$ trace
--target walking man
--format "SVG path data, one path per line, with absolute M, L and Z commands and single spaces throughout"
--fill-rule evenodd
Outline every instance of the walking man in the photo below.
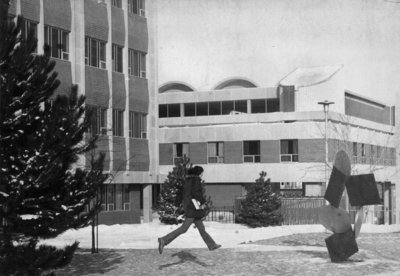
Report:
M 176 238 L 187 231 L 192 223 L 194 223 L 207 246 L 210 251 L 217 249 L 221 247 L 221 245 L 215 243 L 211 236 L 206 232 L 202 219 L 206 214 L 204 207 L 205 199 L 202 191 L 201 180 L 201 176 L 203 172 L 203 168 L 199 166 L 194 167 L 189 169 L 183 187 L 183 204 L 185 216 L 185 220 L 180 227 L 165 236 L 158 239 L 159 246 L 158 247 L 160 255 L 162 254 L 164 246 L 168 245 L 170 243 Z M 196 201 L 201 205 L 196 207 Z

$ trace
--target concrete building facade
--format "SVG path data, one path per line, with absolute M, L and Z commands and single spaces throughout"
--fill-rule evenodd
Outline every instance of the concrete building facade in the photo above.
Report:
M 144 0 L 12 0 L 10 4 L 9 15 L 13 17 L 21 14 L 24 18 L 24 28 L 34 30 L 38 41 L 37 53 L 43 53 L 43 46 L 46 42 L 50 46 L 51 56 L 56 62 L 55 70 L 58 74 L 61 84 L 55 93 L 67 95 L 72 84 L 78 84 L 79 93 L 86 96 L 86 103 L 95 113 L 89 135 L 99 135 L 97 151 L 106 152 L 104 170 L 112 176 L 104 186 L 102 193 L 103 210 L 99 217 L 99 222 L 107 224 L 117 223 L 140 223 L 142 215 L 144 221 L 150 221 L 152 212 L 152 185 L 157 182 L 157 133 L 155 104 L 157 87 L 155 49 L 155 36 L 150 34 L 154 25 L 149 24 L 147 11 Z M 90 155 L 82 159 L 82 163 L 88 162 Z
M 298 68 L 284 76 L 271 87 L 261 87 L 254 81 L 246 77 L 233 77 L 222 80 L 209 90 L 199 91 L 183 79 L 160 84 L 158 80 L 158 14 L 157 1 L 131 0 L 11 0 L 9 13 L 12 18 L 19 13 L 24 16 L 24 28 L 34 30 L 38 40 L 38 54 L 43 52 L 41 45 L 49 44 L 61 84 L 56 93 L 67 94 L 72 84 L 77 84 L 80 93 L 86 96 L 88 105 L 96 114 L 89 135 L 99 135 L 98 150 L 106 153 L 105 171 L 112 175 L 102 191 L 103 208 L 98 222 L 107 224 L 147 222 L 151 220 L 152 206 L 156 199 L 158 188 L 174 165 L 176 158 L 188 156 L 191 162 L 205 167 L 204 179 L 215 206 L 232 206 L 236 197 L 245 195 L 244 185 L 256 179 L 261 171 L 266 171 L 272 182 L 284 192 L 296 196 L 321 197 L 324 193 L 336 153 L 344 149 L 351 160 L 353 174 L 375 173 L 382 199 L 382 211 L 371 219 L 379 217 L 386 223 L 400 221 L 391 210 L 400 205 L 400 190 L 397 172 L 396 151 L 399 130 L 396 131 L 394 106 L 361 96 L 355 91 L 348 91 L 344 85 L 343 66 L 333 66 Z M 318 103 L 326 100 L 335 102 L 330 105 L 325 129 L 325 114 Z
M 394 115 L 394 107 L 361 96 L 342 87 L 341 76 L 342 66 L 328 66 L 326 67 L 298 68 L 282 79 L 276 87 L 260 88 L 247 79 L 232 79 L 216 85 L 215 90 L 205 91 L 192 91 L 189 85 L 178 82 L 165 84 L 160 87 L 159 103 L 159 140 L 160 172 L 165 174 L 172 168 L 175 159 L 187 155 L 192 163 L 202 165 L 205 170 L 203 178 L 207 184 L 207 190 L 215 206 L 233 206 L 235 197 L 245 195 L 244 184 L 254 182 L 261 171 L 266 171 L 272 182 L 277 184 L 283 192 L 297 191 L 297 196 L 323 196 L 336 154 L 340 149 L 346 151 L 351 161 L 353 174 L 374 173 L 382 198 L 382 206 L 376 207 L 375 211 L 380 211 L 384 205 L 389 211 L 394 209 L 396 162 Z M 325 140 L 325 115 L 322 108 L 318 103 L 325 100 L 333 101 L 328 114 Z M 394 222 L 394 216 L 388 211 L 386 221 Z M 325 166 L 325 141 L 328 145 L 327 158 L 328 162 Z M 385 214 L 377 212 L 375 219 Z

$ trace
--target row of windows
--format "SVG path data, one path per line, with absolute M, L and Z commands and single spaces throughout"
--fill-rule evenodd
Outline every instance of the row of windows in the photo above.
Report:
M 97 67 L 102 69 L 106 69 L 106 42 L 92 38 L 86 36 L 85 41 L 85 64 L 90 66 Z M 146 78 L 146 53 L 131 49 L 128 49 L 128 74 L 132 75 L 137 77 Z M 112 71 L 123 73 L 123 47 L 112 43 Z
M 128 11 L 131 13 L 133 13 L 144 17 L 145 15 L 145 0 L 128 0 Z M 112 5 L 119 8 L 122 8 L 122 0 L 112 0 Z
M 396 154 L 394 148 L 389 149 L 381 146 L 376 146 L 376 145 L 353 142 L 352 146 L 353 152 L 352 151 L 353 157 L 353 163 L 370 164 L 391 165 L 395 165 Z
M 125 184 L 113 184 L 111 185 L 103 185 L 101 191 L 101 205 L 103 211 L 129 211 L 131 208 L 131 203 L 129 191 L 129 185 Z
M 279 98 L 273 98 L 271 99 L 256 99 L 250 100 L 250 110 L 248 110 L 248 100 L 224 101 L 207 102 L 187 103 L 183 103 L 183 116 L 203 116 L 222 115 L 244 113 L 264 113 L 279 112 Z M 159 104 L 159 118 L 172 117 L 181 117 L 181 104 Z
M 388 165 L 395 165 L 395 149 L 390 147 L 390 149 L 379 146 L 369 145 L 372 148 L 377 148 L 381 153 L 375 159 L 371 156 L 363 159 L 353 155 L 353 163 L 366 163 Z M 299 162 L 299 156 L 298 139 L 291 139 L 289 140 L 280 140 L 280 162 Z M 260 146 L 260 141 L 243 141 L 243 163 L 258 163 L 261 161 Z M 224 142 L 209 142 L 207 145 L 207 163 L 224 163 Z M 175 163 L 177 158 L 182 158 L 189 155 L 189 143 L 175 143 L 173 146 L 173 155 Z M 383 151 L 385 150 L 389 151 L 390 155 L 383 159 Z M 357 149 L 356 141 L 353 145 L 353 149 Z M 366 144 L 361 144 L 361 148 L 366 147 Z M 352 153 L 357 155 L 357 150 Z M 365 158 L 365 152 L 364 153 L 363 153 Z
M 87 109 L 92 113 L 91 124 L 88 132 L 92 135 L 107 135 L 107 109 L 103 107 L 92 105 L 87 105 Z M 147 128 L 147 114 L 143 113 L 130 111 L 129 114 L 129 137 L 134 138 L 146 139 L 147 137 L 146 126 Z M 114 109 L 112 111 L 112 136 L 124 136 L 124 110 Z
M 69 60 L 69 32 L 58 28 L 45 25 L 44 29 L 45 43 L 50 46 L 50 57 L 66 60 Z M 91 66 L 103 69 L 106 69 L 106 42 L 89 37 L 85 37 L 85 64 Z M 128 74 L 131 75 L 142 78 L 146 78 L 146 53 L 132 49 L 129 49 L 128 70 Z M 123 47 L 112 43 L 112 71 L 123 73 Z M 38 29 L 37 28 L 38 23 L 24 19 L 23 23 L 22 32 L 23 37 L 26 39 L 29 33 L 33 32 L 34 37 L 37 38 Z
M 298 162 L 298 140 L 280 140 L 280 158 L 281 162 Z M 243 163 L 259 163 L 261 160 L 260 145 L 260 141 L 243 141 Z M 224 163 L 224 142 L 207 142 L 207 157 L 208 163 Z M 184 157 L 185 156 L 189 156 L 189 143 L 175 143 L 173 146 L 173 152 L 174 162 Z

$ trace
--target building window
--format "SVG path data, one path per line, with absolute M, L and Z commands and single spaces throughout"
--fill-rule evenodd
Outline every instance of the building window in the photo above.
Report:
M 65 60 L 69 60 L 69 36 L 68 32 L 61 29 L 45 25 L 44 30 L 45 40 L 45 44 L 49 45 L 50 47 L 50 55 L 51 57 Z
M 123 136 L 123 127 L 124 123 L 123 122 L 123 115 L 124 111 L 123 110 L 113 109 L 113 126 L 112 128 L 113 132 L 113 136 Z
M 137 14 L 144 17 L 145 15 L 145 0 L 128 0 L 128 11 L 132 13 Z
M 147 133 L 146 129 L 147 125 L 147 114 L 136 112 L 130 111 L 129 116 L 129 137 L 135 138 L 146 139 L 147 139 Z
M 251 163 L 256 163 L 260 162 L 260 141 L 244 141 L 243 144 L 243 160 L 246 164 L 248 162 Z
M 105 211 L 115 211 L 116 193 L 116 185 L 114 184 L 106 185 L 108 184 L 104 185 L 103 185 L 101 189 L 101 202 L 102 210 Z
M 222 104 L 222 114 L 224 115 L 228 114 L 243 113 L 247 113 L 247 101 L 245 100 L 240 100 L 236 101 L 223 101 Z
M 176 143 L 175 145 L 174 143 L 173 150 L 174 164 L 178 162 L 184 158 L 184 157 L 188 157 L 189 153 L 189 144 L 187 143 Z
M 233 110 L 234 112 L 234 102 L 232 101 L 223 101 L 222 104 L 222 113 L 223 115 L 230 114 Z
M 281 153 L 281 162 L 298 162 L 298 140 L 282 140 L 280 141 L 281 147 L 280 151 Z
M 160 104 L 159 107 L 159 116 L 160 118 L 171 117 L 180 117 L 180 104 Z
M 196 115 L 199 116 L 207 116 L 208 114 L 208 103 L 206 102 L 198 102 L 200 103 L 196 103 Z
M 278 112 L 280 111 L 280 106 L 279 108 L 280 103 L 279 102 L 279 98 L 269 98 L 271 99 L 267 99 L 267 113 Z
M 184 106 L 184 116 L 195 116 L 196 114 L 196 104 L 194 103 L 185 103 Z
M 107 117 L 107 108 L 91 105 L 86 105 L 87 110 L 92 113 L 91 114 L 91 122 L 89 130 L 89 134 L 93 136 L 98 135 L 106 135 L 107 133 L 106 121 Z
M 122 50 L 123 48 L 115 44 L 113 44 L 112 47 L 112 69 L 114 72 L 118 72 L 122 73 L 123 71 L 122 54 Z
M 256 100 L 251 100 L 251 113 L 265 113 L 266 111 L 266 100 L 264 99 L 254 99 Z
M 129 49 L 129 55 L 128 64 L 129 62 L 128 69 L 128 74 L 131 75 L 142 78 L 146 78 L 146 53 L 138 51 L 131 49 Z
M 353 155 L 352 157 L 353 163 L 357 163 L 358 159 L 357 161 L 358 151 L 357 146 L 357 142 L 353 142 L 352 145 L 352 155 Z
M 364 163 L 362 164 L 366 163 L 366 149 L 365 144 L 362 143 L 361 146 L 361 163 Z
M 23 20 L 22 31 L 22 37 L 26 40 L 28 39 L 28 35 L 32 32 L 33 37 L 37 40 L 37 32 L 38 34 L 37 27 L 38 23 L 36 22 L 31 21 L 24 18 Z M 36 54 L 37 52 L 37 46 L 34 51 Z
M 209 102 L 209 115 L 221 115 L 221 102 Z
M 224 161 L 223 147 L 224 143 L 222 142 L 209 142 L 208 145 L 208 163 L 223 163 Z
M 112 0 L 112 6 L 114 6 L 118 8 L 121 8 L 122 7 L 122 3 L 121 2 L 123 1 L 119 0 Z
M 129 185 L 128 184 L 122 184 L 122 196 L 123 210 L 128 211 L 132 208 L 130 206 L 131 204 L 130 196 L 130 192 Z
M 88 37 L 85 37 L 85 64 L 88 65 L 95 67 L 106 69 L 106 43 L 102 41 Z
M 247 113 L 247 101 L 245 100 L 237 100 L 239 101 L 234 101 L 234 109 L 236 112 Z

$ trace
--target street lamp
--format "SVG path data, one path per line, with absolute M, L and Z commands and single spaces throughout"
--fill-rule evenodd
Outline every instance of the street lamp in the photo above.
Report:
M 327 175 L 328 157 L 328 148 L 327 131 L 328 113 L 329 109 L 329 105 L 334 104 L 334 102 L 331 102 L 327 100 L 320 102 L 317 103 L 323 105 L 323 108 L 325 116 L 325 189 L 327 185 Z

